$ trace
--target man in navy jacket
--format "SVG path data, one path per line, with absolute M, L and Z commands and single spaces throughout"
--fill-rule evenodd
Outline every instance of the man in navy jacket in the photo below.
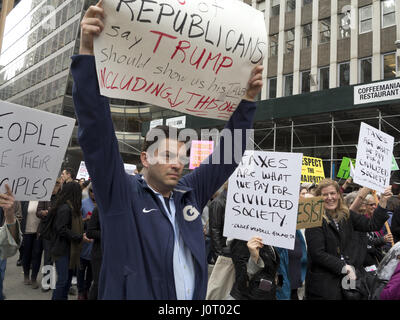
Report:
M 140 158 L 145 169 L 143 175 L 129 176 L 125 173 L 122 159 L 120 155 L 107 99 L 100 95 L 96 73 L 92 39 L 103 31 L 104 12 L 100 1 L 96 6 L 90 6 L 81 23 L 81 38 L 80 55 L 73 57 L 71 69 L 74 80 L 73 97 L 79 124 L 78 138 L 83 151 L 86 165 L 90 174 L 99 210 L 102 234 L 103 257 L 102 268 L 99 281 L 99 299 L 205 299 L 207 287 L 208 275 L 203 231 L 200 214 L 209 199 L 234 171 L 237 165 L 233 160 L 231 164 L 224 164 L 224 140 L 221 140 L 215 152 L 220 153 L 220 164 L 204 164 L 182 178 L 183 164 L 180 157 L 185 155 L 181 148 L 184 143 L 167 136 L 158 144 L 154 152 L 148 152 L 155 145 L 147 140 Z M 246 146 L 246 130 L 252 127 L 256 107 L 254 101 L 262 86 L 262 66 L 257 66 L 253 71 L 245 97 L 235 111 L 226 125 L 226 130 L 242 129 L 242 141 L 239 146 L 231 144 L 232 155 L 236 146 L 243 153 Z

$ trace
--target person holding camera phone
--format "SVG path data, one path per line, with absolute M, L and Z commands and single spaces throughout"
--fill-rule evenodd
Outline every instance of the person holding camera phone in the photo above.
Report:
M 232 258 L 235 269 L 235 282 L 230 293 L 226 299 L 229 300 L 276 300 L 276 291 L 278 284 L 278 277 L 277 272 L 279 265 L 279 256 L 276 251 L 272 246 L 264 245 L 261 237 L 254 236 L 247 242 L 240 240 L 232 240 L 231 247 Z

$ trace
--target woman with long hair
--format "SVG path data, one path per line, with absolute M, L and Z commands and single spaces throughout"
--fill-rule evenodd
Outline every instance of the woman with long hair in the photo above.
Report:
M 339 300 L 344 299 L 342 281 L 346 275 L 349 280 L 354 282 L 357 277 L 355 270 L 361 270 L 363 261 L 358 256 L 360 250 L 365 250 L 364 248 L 360 248 L 354 240 L 354 231 L 366 232 L 380 230 L 389 217 L 387 213 L 386 206 L 388 198 L 392 195 L 390 187 L 386 189 L 382 196 L 376 211 L 371 219 L 349 210 L 344 201 L 338 183 L 330 179 L 324 179 L 319 184 L 316 190 L 316 196 L 323 196 L 325 211 L 323 222 L 321 227 L 306 229 L 305 234 L 307 243 L 308 255 L 308 265 L 306 279 L 306 299 L 322 299 Z
M 79 267 L 79 262 L 83 236 L 83 223 L 81 214 L 82 192 L 80 185 L 74 181 L 64 184 L 54 206 L 49 214 L 54 214 L 52 243 L 51 250 L 52 258 L 56 265 L 57 278 L 56 287 L 53 293 L 52 300 L 68 300 L 68 292 L 71 285 L 72 273 L 75 269 Z

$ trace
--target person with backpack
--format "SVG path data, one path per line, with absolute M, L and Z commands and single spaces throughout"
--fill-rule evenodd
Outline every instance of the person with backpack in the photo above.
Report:
M 79 184 L 73 181 L 63 185 L 62 189 L 54 205 L 50 210 L 49 215 L 53 216 L 52 227 L 51 254 L 53 261 L 55 261 L 57 276 L 56 288 L 53 292 L 52 300 L 67 300 L 72 278 L 73 271 L 79 268 L 80 257 L 83 235 L 83 223 L 81 214 L 82 194 L 81 188 Z

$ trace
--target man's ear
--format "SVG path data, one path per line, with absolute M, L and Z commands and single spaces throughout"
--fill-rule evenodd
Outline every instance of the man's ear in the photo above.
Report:
M 147 168 L 149 167 L 149 163 L 148 159 L 147 152 L 141 152 L 140 158 L 141 160 L 141 164 L 142 162 L 143 167 Z

